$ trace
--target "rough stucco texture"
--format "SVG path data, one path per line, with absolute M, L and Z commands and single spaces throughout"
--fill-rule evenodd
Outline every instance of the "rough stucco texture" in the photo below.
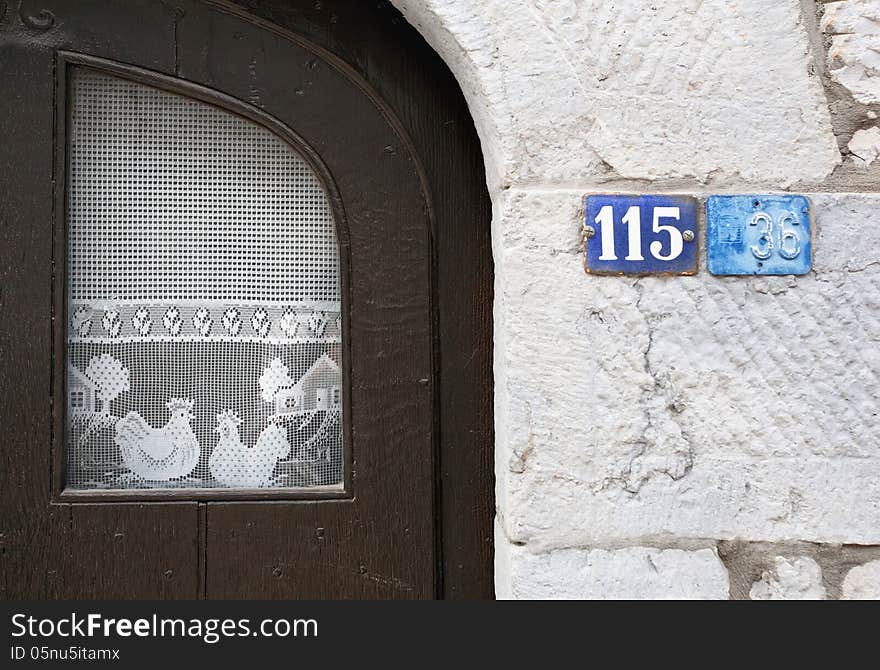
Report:
M 797 0 L 676 0 L 669 2 L 585 0 L 395 0 L 395 4 L 439 52 L 458 76 L 484 141 L 490 184 L 577 180 L 604 175 L 645 179 L 672 178 L 770 180 L 781 186 L 800 181 L 823 179 L 840 160 L 820 82 L 811 74 L 813 59 Z
M 509 538 L 548 548 L 641 538 L 744 538 L 767 541 L 797 539 L 824 542 L 880 543 L 880 460 L 877 398 L 880 394 L 880 228 L 860 225 L 880 211 L 878 196 L 812 194 L 815 217 L 814 273 L 805 277 L 713 278 L 703 270 L 697 277 L 636 279 L 584 276 L 580 251 L 580 192 L 508 192 L 502 198 L 497 303 L 500 381 L 497 456 L 505 526 Z M 856 231 L 861 230 L 863 243 L 854 244 Z
M 498 593 L 498 597 L 504 599 L 636 599 L 641 598 L 664 599 L 727 599 L 729 587 L 727 572 L 714 549 L 687 550 L 634 547 L 613 550 L 599 549 L 588 550 L 566 549 L 548 553 L 531 553 L 523 547 L 512 547 L 511 552 L 512 577 Z
M 633 0 L 395 0 L 396 4 L 445 59 L 462 85 L 481 135 L 494 207 L 493 239 L 496 267 L 495 356 L 497 507 L 496 586 L 504 597 L 718 597 L 727 574 L 711 547 L 719 540 L 880 544 L 880 415 L 880 226 L 880 195 L 814 193 L 814 271 L 805 277 L 717 278 L 706 273 L 704 255 L 697 277 L 639 278 L 586 276 L 581 265 L 582 196 L 605 188 L 630 192 L 685 192 L 703 197 L 714 192 L 769 192 L 821 183 L 841 161 L 820 76 L 823 56 L 810 50 L 821 42 L 818 10 L 801 0 L 680 0 L 653 3 Z M 793 570 L 769 564 L 761 595 L 785 593 Z

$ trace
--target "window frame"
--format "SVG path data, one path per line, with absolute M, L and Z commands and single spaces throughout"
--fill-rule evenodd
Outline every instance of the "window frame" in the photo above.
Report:
M 246 102 L 221 92 L 172 75 L 73 51 L 59 50 L 56 55 L 55 82 L 55 219 L 53 223 L 53 261 L 52 312 L 53 334 L 52 367 L 52 434 L 51 503 L 132 502 L 175 503 L 186 501 L 284 501 L 353 500 L 355 496 L 353 476 L 354 444 L 352 437 L 350 338 L 350 248 L 346 212 L 340 193 L 330 172 L 317 152 L 291 128 L 273 116 Z M 313 171 L 325 192 L 333 214 L 340 259 L 340 277 L 342 376 L 343 483 L 339 485 L 306 488 L 118 489 L 66 490 L 66 425 L 70 409 L 67 399 L 68 386 L 67 341 L 68 328 L 67 267 L 69 181 L 68 172 L 70 96 L 70 77 L 75 67 L 87 68 L 208 104 L 262 126 L 290 145 Z

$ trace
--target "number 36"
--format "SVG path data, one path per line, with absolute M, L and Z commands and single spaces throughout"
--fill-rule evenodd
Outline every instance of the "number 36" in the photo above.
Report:
M 796 215 L 791 212 L 786 212 L 779 217 L 777 223 L 779 229 L 778 242 L 776 238 L 773 219 L 766 212 L 758 212 L 753 215 L 749 225 L 758 227 L 758 237 L 756 243 L 751 246 L 751 253 L 759 260 L 766 260 L 771 257 L 778 243 L 778 254 L 788 261 L 794 259 L 801 253 L 800 238 L 794 226 L 799 226 L 800 222 Z
M 652 242 L 649 246 L 650 253 L 655 259 L 663 261 L 673 261 L 681 255 L 684 247 L 683 232 L 674 226 L 661 224 L 662 219 L 680 220 L 681 214 L 680 207 L 655 207 L 653 211 L 652 231 L 657 234 L 666 233 L 669 238 L 669 253 L 663 254 L 663 243 L 658 240 Z M 628 253 L 624 260 L 629 261 L 644 261 L 641 234 L 641 208 L 633 205 L 627 211 L 621 222 L 628 227 Z M 618 261 L 615 251 L 614 214 L 611 204 L 602 207 L 595 220 L 601 227 L 601 254 L 598 261 Z

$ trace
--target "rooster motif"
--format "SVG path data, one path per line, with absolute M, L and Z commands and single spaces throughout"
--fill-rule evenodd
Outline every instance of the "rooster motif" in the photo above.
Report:
M 115 441 L 119 448 L 125 465 L 134 473 L 147 481 L 167 481 L 185 476 L 191 473 L 198 463 L 200 452 L 199 444 L 190 423 L 194 417 L 191 412 L 193 405 L 192 400 L 172 399 L 165 405 L 171 413 L 171 418 L 165 426 L 159 429 L 151 427 L 138 412 L 130 412 L 117 422 Z
M 233 487 L 258 488 L 270 485 L 273 472 L 279 459 L 285 458 L 291 453 L 286 428 L 276 424 L 270 424 L 261 433 L 252 449 L 242 443 L 238 428 L 243 422 L 234 412 L 227 411 L 217 415 L 218 426 L 216 430 L 220 435 L 219 442 L 212 452 L 209 461 L 211 475 L 224 486 Z

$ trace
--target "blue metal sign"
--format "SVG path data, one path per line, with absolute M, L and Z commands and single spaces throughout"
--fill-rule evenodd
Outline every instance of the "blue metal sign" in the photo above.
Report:
M 671 195 L 588 195 L 585 200 L 585 268 L 588 273 L 637 275 L 654 274 L 695 274 L 697 270 L 697 201 L 694 197 Z
M 737 196 L 711 196 L 707 202 L 707 261 L 709 272 L 714 275 L 801 275 L 811 270 L 811 227 L 809 202 L 806 197 L 798 195 L 741 195 Z

